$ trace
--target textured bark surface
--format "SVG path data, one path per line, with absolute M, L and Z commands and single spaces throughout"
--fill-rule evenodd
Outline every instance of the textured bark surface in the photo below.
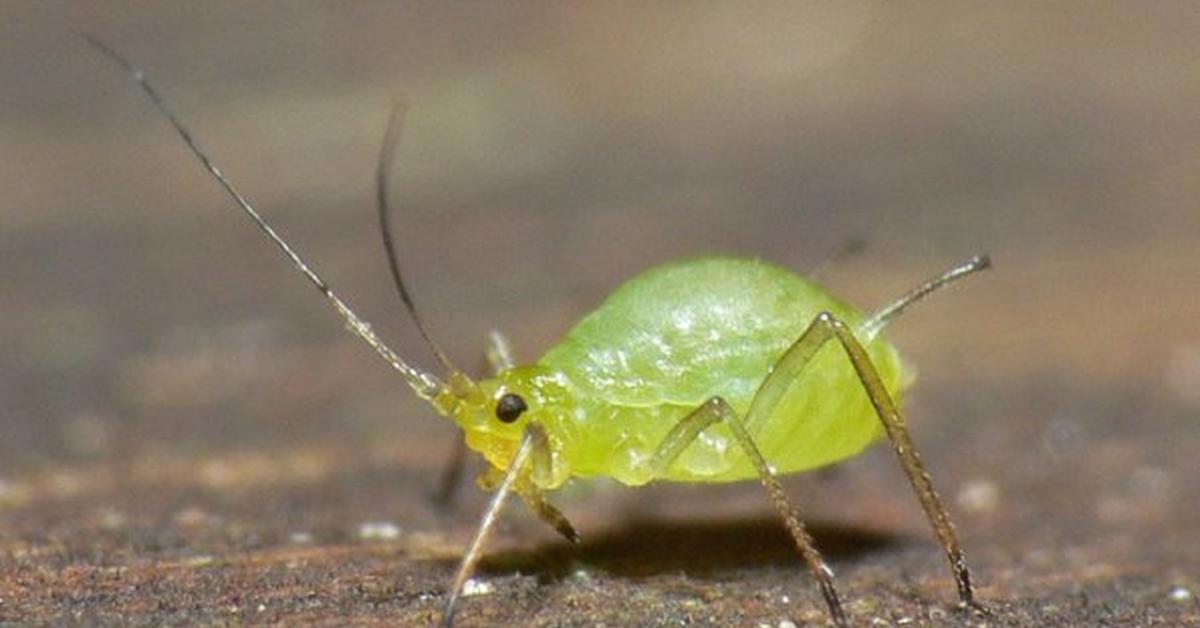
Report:
M 755 9 L 457 6 L 389 9 L 359 5 L 29 3 L 3 11 L 0 191 L 0 622 L 141 625 L 232 623 L 421 625 L 433 621 L 486 496 L 466 481 L 453 508 L 436 509 L 429 498 L 456 433 L 415 400 L 234 211 L 131 84 L 75 35 L 93 32 L 143 65 L 231 176 L 378 330 L 413 360 L 434 364 L 398 308 L 373 228 L 371 177 L 390 98 L 402 93 L 414 104 L 397 166 L 398 240 L 419 303 L 448 352 L 464 365 L 482 365 L 483 333 L 492 325 L 510 331 L 520 357 L 533 358 L 622 280 L 653 263 L 706 252 L 758 255 L 795 268 L 813 268 L 849 237 L 868 240 L 867 251 L 824 272 L 835 291 L 867 309 L 973 253 L 990 252 L 997 268 L 907 313 L 892 336 L 921 374 L 905 404 L 916 440 L 955 519 L 990 617 L 958 616 L 950 574 L 892 455 L 882 446 L 831 470 L 788 478 L 787 485 L 834 567 L 854 625 L 1200 625 L 1200 256 L 1197 14 L 1191 3 L 1069 11 L 999 8 L 857 9 L 757 5 Z M 585 538 L 573 549 L 518 505 L 507 514 L 460 614 L 462 626 L 797 625 L 826 622 L 821 600 L 758 485 L 663 485 L 631 490 L 594 482 L 552 495 Z

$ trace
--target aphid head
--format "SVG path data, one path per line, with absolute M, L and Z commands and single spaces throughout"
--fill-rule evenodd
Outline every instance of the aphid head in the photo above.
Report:
M 535 420 L 546 428 L 553 441 L 557 436 L 557 426 L 567 406 L 567 388 L 560 375 L 538 366 L 510 368 L 495 378 L 473 383 L 469 389 L 461 390 L 467 394 L 455 397 L 452 404 L 442 405 L 443 413 L 454 420 L 464 430 L 466 442 L 470 448 L 482 454 L 494 467 L 506 468 L 528 423 Z
M 518 441 L 527 421 L 543 413 L 543 396 L 537 382 L 520 374 L 524 369 L 511 369 L 499 377 L 471 383 L 469 388 L 459 388 L 456 392 L 453 406 L 444 413 L 461 426 L 469 439 L 474 435 L 485 435 L 494 439 Z

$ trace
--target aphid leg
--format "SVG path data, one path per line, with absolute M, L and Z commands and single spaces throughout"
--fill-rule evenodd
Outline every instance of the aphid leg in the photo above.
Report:
M 778 479 L 732 408 L 721 397 L 713 397 L 700 406 L 674 427 L 663 440 L 650 463 L 656 477 L 664 474 L 671 464 L 703 431 L 716 422 L 724 422 L 730 429 L 740 447 L 756 468 L 761 482 L 768 492 L 773 503 L 784 522 L 809 570 L 817 580 L 834 623 L 841 627 L 849 625 L 835 587 L 833 573 L 821 556 L 795 509 L 790 503 Z
M 975 609 L 982 609 L 975 601 L 970 573 L 952 523 L 915 448 L 899 410 L 884 386 L 866 350 L 844 322 L 828 312 L 822 312 L 776 364 L 771 374 L 760 386 L 747 417 L 747 425 L 753 426 L 755 418 L 770 415 L 774 403 L 801 372 L 812 357 L 832 338 L 836 338 L 844 349 L 879 418 L 909 480 L 946 555 L 955 578 L 961 605 Z M 765 399 L 766 405 L 759 404 Z
M 548 438 L 542 428 L 536 426 L 534 434 L 535 439 L 530 462 L 530 472 L 519 477 L 512 490 L 522 497 L 527 506 L 544 521 L 570 542 L 575 543 L 580 542 L 580 536 L 566 517 L 546 499 L 546 494 L 538 485 L 549 483 L 553 470 L 553 455 Z M 503 480 L 503 470 L 492 467 L 478 479 L 480 486 L 486 490 L 494 490 Z
M 538 514 L 538 518 L 544 521 L 571 543 L 580 543 L 580 533 L 576 532 L 575 528 L 562 512 L 551 503 L 546 501 L 546 494 L 535 486 L 524 485 L 517 486 L 516 490 L 528 507 Z
M 515 364 L 511 343 L 501 331 L 493 329 L 488 332 L 486 357 L 494 375 L 498 375 L 505 370 L 512 368 Z
M 573 544 L 577 544 L 581 541 L 581 537 L 563 513 L 546 500 L 544 492 L 531 483 L 521 482 L 514 490 L 521 496 L 523 500 L 541 519 L 552 527 L 562 536 Z
M 895 301 L 883 307 L 867 319 L 857 331 L 863 342 L 870 342 L 893 320 L 901 315 L 907 308 L 943 287 L 959 279 L 991 267 L 990 257 L 986 255 L 979 255 L 922 283 Z
M 452 503 L 461 485 L 467 457 L 468 448 L 464 439 L 455 439 L 453 448 L 442 470 L 438 484 L 438 489 L 432 496 L 433 503 L 441 508 L 448 508 Z M 515 364 L 510 343 L 506 336 L 498 330 L 489 330 L 487 341 L 486 359 L 493 374 L 497 375 Z
M 434 505 L 443 509 L 448 509 L 452 504 L 461 484 L 467 458 L 468 448 L 464 438 L 455 438 L 450 454 L 443 466 L 438 482 L 438 489 L 431 495 Z
M 452 626 L 456 604 L 465 583 L 473 572 L 481 556 L 484 543 L 497 522 L 499 513 L 522 473 L 537 441 L 546 439 L 544 433 L 535 423 L 530 423 L 525 430 L 514 454 L 486 509 L 467 551 L 464 555 L 450 589 L 450 595 L 443 614 L 441 626 L 445 628 Z

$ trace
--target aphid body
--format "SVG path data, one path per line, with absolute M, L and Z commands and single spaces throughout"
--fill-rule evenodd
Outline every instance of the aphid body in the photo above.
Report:
M 657 478 L 649 463 L 670 430 L 710 397 L 722 396 L 739 415 L 744 417 L 757 391 L 777 361 L 822 310 L 857 328 L 863 316 L 820 286 L 778 266 L 754 259 L 710 257 L 659 266 L 625 283 L 533 365 L 510 368 L 481 383 L 462 398 L 443 397 L 437 401 L 464 430 L 468 446 L 484 455 L 498 470 L 506 469 L 528 420 L 543 425 L 554 453 L 551 475 L 533 478 L 541 489 L 555 489 L 572 476 L 610 476 L 628 485 L 641 485 L 653 480 L 724 482 L 759 478 L 755 467 L 735 443 L 728 426 L 719 423 L 706 430 Z M 825 345 L 764 421 L 744 426 L 776 472 L 787 473 L 806 470 L 853 456 L 884 433 L 854 370 L 835 345 Z M 897 350 L 880 336 L 866 345 L 874 364 L 892 395 L 898 394 L 903 371 Z M 528 403 L 528 411 L 515 423 L 498 421 L 495 408 L 501 396 L 515 393 Z
M 402 301 L 446 372 L 442 379 L 409 364 L 389 348 L 262 217 L 198 146 L 188 130 L 137 68 L 99 41 L 90 42 L 127 69 L 203 165 L 262 232 L 324 296 L 354 332 L 402 375 L 414 392 L 464 429 L 466 445 L 485 456 L 491 466 L 480 482 L 495 492 L 450 588 L 442 625 L 452 623 L 455 604 L 509 493 L 517 493 L 542 518 L 573 542 L 579 537 L 567 519 L 543 495 L 573 477 L 609 476 L 632 486 L 654 481 L 723 482 L 757 478 L 765 488 L 820 589 L 835 624 L 848 624 L 829 570 L 778 482 L 777 475 L 819 467 L 854 455 L 886 433 L 949 561 L 963 607 L 976 607 L 970 576 L 956 534 L 913 445 L 896 401 L 907 374 L 896 350 L 880 333 L 892 319 L 936 289 L 989 266 L 983 255 L 930 279 L 867 317 L 814 283 L 778 266 L 752 259 L 712 257 L 659 266 L 624 284 L 532 366 L 514 366 L 503 343 L 493 337 L 495 376 L 477 382 L 458 370 L 429 337 L 402 279 L 389 227 L 388 173 L 400 129 L 394 113 L 377 166 L 377 200 L 384 246 Z

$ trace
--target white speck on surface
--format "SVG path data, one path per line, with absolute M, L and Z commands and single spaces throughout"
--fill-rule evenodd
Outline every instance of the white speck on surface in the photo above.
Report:
M 1171 600 L 1177 602 L 1184 602 L 1189 601 L 1194 597 L 1192 592 L 1187 588 L 1180 586 L 1173 586 L 1168 595 Z
M 99 522 L 102 527 L 109 530 L 116 530 L 124 527 L 127 521 L 125 516 L 120 512 L 114 509 L 107 508 L 101 511 L 99 518 Z
M 956 497 L 956 501 L 962 510 L 975 514 L 980 514 L 995 511 L 999 503 L 1000 497 L 1000 490 L 994 481 L 977 479 L 965 483 L 959 491 Z
M 789 595 L 783 594 L 780 599 L 783 604 L 789 604 L 791 603 L 791 599 Z
M 186 527 L 212 525 L 219 522 L 219 519 L 209 514 L 201 508 L 194 506 L 188 506 L 175 513 L 173 518 L 176 524 Z
M 264 604 L 260 604 L 256 607 L 256 611 L 262 613 L 260 612 L 264 612 L 268 609 L 267 608 Z
M 63 472 L 59 472 L 51 475 L 49 485 L 51 493 L 57 497 L 72 497 L 80 493 L 84 487 L 78 476 Z
M 215 557 L 208 555 L 198 555 L 189 558 L 184 561 L 184 564 L 192 568 L 206 567 L 215 563 Z
M 374 540 L 393 540 L 399 537 L 401 531 L 400 527 L 390 522 L 367 522 L 360 525 L 358 534 L 360 538 Z
M 462 594 L 465 597 L 482 595 L 486 595 L 494 592 L 494 587 L 490 583 L 472 578 L 467 580 L 463 585 Z
M 312 534 L 308 532 L 292 532 L 289 537 L 290 542 L 294 544 L 309 544 L 313 542 L 314 538 Z
M 1130 475 L 1129 487 L 1132 492 L 1139 497 L 1152 498 L 1150 499 L 1167 497 L 1173 488 L 1173 479 L 1170 473 L 1160 467 L 1149 465 L 1138 466 Z
M 784 619 L 786 620 L 781 620 L 778 624 L 778 628 L 797 628 L 797 625 L 793 621 Z

